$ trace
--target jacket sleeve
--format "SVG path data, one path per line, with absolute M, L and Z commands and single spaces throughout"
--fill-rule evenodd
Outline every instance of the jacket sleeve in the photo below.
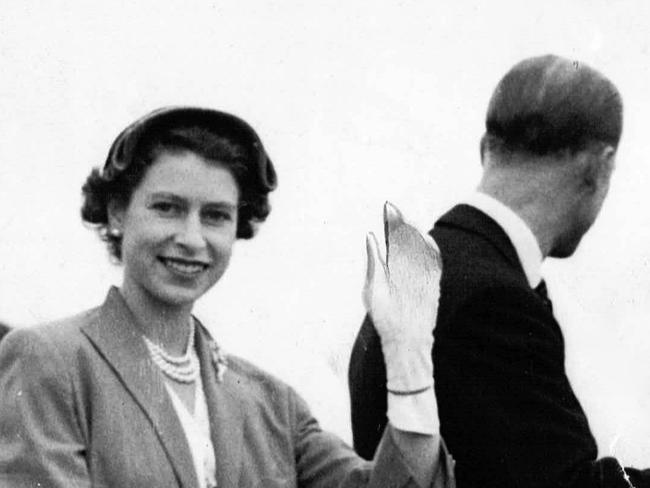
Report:
M 351 405 L 351 411 L 353 442 L 354 448 L 359 455 L 368 460 L 373 459 L 385 427 L 388 423 L 387 412 L 387 399 L 386 372 L 380 338 L 370 318 L 367 314 L 353 346 L 348 372 L 348 380 Z
M 296 461 L 298 480 L 298 486 L 311 488 L 320 487 L 339 487 L 343 488 L 364 487 L 411 487 L 454 488 L 453 469 L 452 461 L 442 445 L 439 465 L 430 484 L 424 484 L 422 480 L 418 480 L 414 470 L 410 468 L 393 440 L 390 428 L 386 430 L 374 462 L 369 462 L 362 459 L 348 446 L 335 436 L 321 430 L 317 422 L 310 413 L 304 401 L 296 394 L 292 392 Z M 430 442 L 439 442 L 433 436 Z
M 9 488 L 41 486 L 50 488 L 67 487 L 77 488 L 91 486 L 84 455 L 86 445 L 75 413 L 73 385 L 62 358 L 57 351 L 29 329 L 20 329 L 11 333 L 4 339 L 0 348 L 0 485 Z
M 447 326 L 437 329 L 435 352 L 436 390 L 439 400 L 442 432 L 458 463 L 457 475 L 459 487 L 514 487 L 629 488 L 628 478 L 635 488 L 650 487 L 650 473 L 622 467 L 615 458 L 597 459 L 596 447 L 584 413 L 572 390 L 565 372 L 563 339 L 559 327 L 550 314 L 536 308 L 524 291 L 509 289 L 492 289 L 473 297 L 459 307 Z

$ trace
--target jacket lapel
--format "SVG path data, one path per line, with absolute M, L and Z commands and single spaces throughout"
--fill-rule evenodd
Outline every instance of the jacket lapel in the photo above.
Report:
M 454 207 L 439 219 L 435 226 L 446 226 L 459 228 L 471 233 L 478 234 L 491 243 L 506 260 L 523 273 L 524 271 L 512 242 L 500 225 L 487 215 L 481 211 L 469 205 L 461 204 Z
M 242 467 L 242 458 L 241 453 L 243 441 L 244 413 L 246 406 L 234 372 L 227 372 L 221 376 L 220 381 L 217 375 L 217 360 L 214 354 L 217 346 L 205 328 L 199 323 L 196 329 L 196 345 L 201 367 L 202 381 L 210 419 L 211 438 L 215 451 L 217 478 L 218 486 L 238 486 L 239 479 Z
M 179 485 L 184 488 L 194 488 L 198 485 L 190 449 L 183 429 L 166 390 L 162 376 L 152 361 L 135 323 L 135 319 L 117 289 L 112 287 L 105 302 L 101 308 L 100 319 L 85 326 L 82 330 L 93 343 L 103 357 L 111 366 L 128 392 L 145 413 L 157 435 L 175 472 Z

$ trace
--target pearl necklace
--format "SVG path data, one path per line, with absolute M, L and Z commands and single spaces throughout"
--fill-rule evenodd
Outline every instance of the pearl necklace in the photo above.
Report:
M 191 320 L 191 325 L 187 348 L 185 353 L 180 356 L 173 356 L 169 354 L 161 347 L 143 335 L 143 338 L 153 361 L 166 376 L 175 381 L 182 383 L 192 383 L 198 378 L 200 370 L 198 357 L 194 349 L 195 329 L 195 325 L 194 320 Z

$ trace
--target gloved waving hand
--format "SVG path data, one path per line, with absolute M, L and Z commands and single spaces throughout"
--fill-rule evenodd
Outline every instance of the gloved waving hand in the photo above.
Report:
M 432 238 L 405 221 L 400 211 L 393 205 L 387 202 L 384 206 L 385 260 L 375 236 L 371 232 L 367 237 L 368 266 L 363 295 L 364 304 L 373 321 L 380 338 L 386 367 L 388 396 L 388 417 L 392 425 L 401 430 L 426 434 L 437 434 L 439 425 L 433 382 L 433 365 L 432 361 L 433 333 L 437 316 L 442 265 L 439 249 Z

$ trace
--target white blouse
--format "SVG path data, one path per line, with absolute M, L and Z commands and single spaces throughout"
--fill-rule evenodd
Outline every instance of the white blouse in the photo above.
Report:
M 166 380 L 165 385 L 169 394 L 186 436 L 194 462 L 195 470 L 200 488 L 213 488 L 217 486 L 216 479 L 216 464 L 213 445 L 210 436 L 210 427 L 207 406 L 200 375 L 198 376 L 195 387 L 194 415 L 190 411 Z

